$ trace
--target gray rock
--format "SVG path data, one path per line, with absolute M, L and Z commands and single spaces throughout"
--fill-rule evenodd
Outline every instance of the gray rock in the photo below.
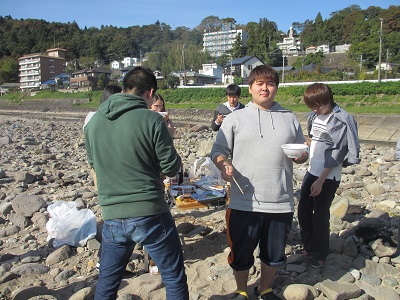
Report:
M 382 281 L 378 276 L 370 274 L 362 274 L 360 280 L 369 284 L 370 285 L 374 286 L 378 286 L 380 285 Z
M 37 178 L 36 176 L 27 172 L 20 172 L 22 173 L 17 173 L 15 177 L 15 181 L 18 183 L 22 183 L 29 184 L 36 182 Z
M 47 203 L 40 197 L 36 195 L 21 194 L 14 198 L 12 202 L 12 206 L 14 210 L 16 213 L 26 217 L 32 217 L 34 213 L 39 211 L 42 208 L 47 206 Z
M 385 190 L 382 185 L 381 185 L 378 183 L 373 183 L 366 186 L 366 189 L 370 195 L 379 196 L 377 195 L 382 195 L 385 191 Z
M 343 245 L 343 253 L 348 256 L 354 258 L 356 258 L 358 255 L 358 249 L 353 237 L 351 236 L 345 240 L 345 241 Z
M 284 288 L 283 293 L 284 298 L 290 300 L 307 300 L 314 299 L 318 297 L 319 293 L 317 289 L 309 285 L 301 284 L 292 284 Z
M 26 263 L 28 264 L 23 264 L 19 266 L 14 267 L 11 271 L 13 273 L 21 276 L 25 274 L 44 274 L 48 272 L 49 272 L 50 268 L 42 264 L 38 263 Z
M 80 290 L 72 295 L 68 300 L 92 300 L 94 297 L 95 291 L 93 287 L 85 287 Z
M 339 237 L 330 240 L 329 248 L 330 252 L 336 253 L 338 254 L 342 254 L 343 252 L 343 246 L 345 242 L 345 239 Z
M 12 210 L 12 204 L 9 202 L 5 202 L 7 203 L 2 203 L 0 206 L 0 214 L 4 216 L 7 216 Z
M 7 145 L 11 143 L 12 143 L 12 141 L 10 137 L 8 136 L 3 136 L 5 137 L 0 137 L 0 146 L 3 145 Z
M 75 274 L 75 271 L 73 270 L 65 270 L 56 276 L 54 280 L 59 283 L 63 281 L 67 281 L 70 278 Z
M 9 226 L 4 229 L 0 230 L 0 237 L 5 237 L 13 235 L 19 232 L 20 230 L 20 228 L 19 227 L 15 225 L 10 225 L 12 226 Z
M 57 249 L 47 256 L 46 260 L 46 264 L 49 265 L 53 265 L 60 262 L 64 261 L 70 257 L 71 253 L 72 253 L 71 248 L 69 245 L 64 245 L 62 246 L 61 246 Z
M 397 251 L 397 248 L 388 246 L 383 243 L 382 239 L 377 239 L 379 240 L 375 240 L 371 245 L 371 248 L 374 252 L 376 256 L 381 257 L 386 257 L 384 256 L 390 257 L 394 255 Z
M 8 216 L 9 219 L 12 224 L 17 226 L 22 229 L 23 229 L 29 226 L 30 224 L 30 220 L 27 218 L 23 216 L 18 214 L 13 213 Z
M 362 292 L 362 290 L 358 287 L 356 285 L 352 285 L 338 284 L 334 282 L 329 279 L 327 279 L 322 282 L 317 284 L 316 287 L 318 289 L 330 300 L 352 299 L 360 296 Z
M 286 271 L 291 272 L 302 273 L 306 271 L 307 269 L 307 267 L 303 265 L 293 264 L 287 264 L 286 267 Z

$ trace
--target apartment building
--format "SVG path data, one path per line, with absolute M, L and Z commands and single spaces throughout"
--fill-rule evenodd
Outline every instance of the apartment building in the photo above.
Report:
M 241 29 L 236 30 L 234 24 L 229 24 L 222 27 L 222 31 L 214 32 L 204 32 L 203 37 L 203 50 L 209 52 L 213 56 L 218 57 L 222 55 L 227 51 L 233 48 L 233 46 L 239 34 L 241 37 L 243 47 L 247 44 L 248 34 L 245 30 Z
M 38 88 L 42 82 L 48 81 L 51 78 L 57 75 L 65 72 L 65 54 L 67 50 L 60 48 L 55 48 L 47 50 L 45 53 L 38 53 L 26 55 L 19 58 L 20 86 L 21 91 L 29 91 L 34 88 Z

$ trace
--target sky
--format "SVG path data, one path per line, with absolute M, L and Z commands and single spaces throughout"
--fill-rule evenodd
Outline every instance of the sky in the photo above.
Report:
M 246 24 L 250 22 L 258 22 L 261 18 L 265 18 L 276 23 L 280 31 L 287 31 L 293 22 L 303 22 L 308 19 L 314 21 L 319 11 L 324 20 L 329 18 L 331 13 L 348 7 L 353 4 L 365 9 L 371 6 L 377 6 L 386 9 L 391 5 L 399 5 L 399 0 L 368 0 L 364 1 L 348 0 L 307 0 L 301 1 L 297 0 L 275 1 L 261 0 L 252 2 L 227 0 L 137 0 L 70 0 L 66 1 L 30 0 L 0 0 L 0 17 L 9 15 L 14 19 L 42 19 L 49 22 L 60 22 L 64 23 L 76 21 L 80 28 L 88 27 L 95 27 L 99 28 L 103 25 L 110 25 L 124 28 L 137 25 L 142 26 L 156 23 L 157 21 L 170 25 L 173 29 L 182 26 L 192 29 L 200 24 L 203 19 L 209 16 L 215 16 L 221 19 L 229 17 L 235 19 L 238 24 Z

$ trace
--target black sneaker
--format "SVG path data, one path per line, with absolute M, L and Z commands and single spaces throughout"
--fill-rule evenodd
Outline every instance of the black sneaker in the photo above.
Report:
M 310 265 L 315 268 L 321 268 L 323 267 L 324 261 L 321 260 L 313 256 L 311 256 L 310 259 Z
M 256 299 L 267 300 L 282 300 L 278 296 L 274 294 L 272 289 L 269 289 L 261 293 L 260 294 L 257 287 L 255 287 L 254 290 L 254 295 L 258 298 Z M 271 291 L 268 291 L 269 290 Z
M 242 300 L 247 300 L 249 299 L 248 296 L 246 292 L 237 290 L 234 294 L 232 298 L 229 299 Z

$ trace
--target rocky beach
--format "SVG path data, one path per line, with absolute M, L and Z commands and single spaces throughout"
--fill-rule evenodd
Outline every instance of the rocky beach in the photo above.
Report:
M 92 174 L 87 164 L 82 127 L 85 113 L 80 110 L 48 112 L 32 110 L 5 114 L 0 113 L 0 299 L 26 300 L 31 299 L 69 299 L 74 300 L 93 299 L 98 273 L 96 266 L 101 239 L 101 215 Z M 322 268 L 314 269 L 300 252 L 301 244 L 296 213 L 286 248 L 288 258 L 286 267 L 280 269 L 274 280 L 274 290 L 281 299 L 301 300 L 320 299 L 338 300 L 359 299 L 400 300 L 400 258 L 398 250 L 398 218 L 400 210 L 400 162 L 394 160 L 394 146 L 370 143 L 361 145 L 361 164 L 343 169 L 342 181 L 331 209 L 331 225 L 330 254 Z M 182 241 L 191 300 L 214 299 L 229 299 L 236 287 L 231 268 L 227 264 L 228 247 L 225 232 L 225 205 L 188 210 L 171 207 Z M 50 218 L 47 207 L 59 200 L 75 203 L 78 209 L 87 209 L 94 213 L 97 222 L 97 234 L 81 246 L 64 245 L 57 247 L 49 240 L 46 225 Z M 178 128 L 174 143 L 187 168 L 198 158 L 208 155 L 216 135 L 209 127 L 212 117 L 212 111 L 198 110 L 171 110 L 171 118 Z M 165 291 L 160 275 L 148 273 L 144 266 L 144 251 L 138 247 L 133 253 L 118 294 L 118 300 L 151 299 L 165 299 Z M 301 184 L 308 163 L 294 166 L 294 185 L 297 204 Z M 260 264 L 258 259 L 249 275 L 249 297 L 255 299 L 253 291 L 260 273 Z

